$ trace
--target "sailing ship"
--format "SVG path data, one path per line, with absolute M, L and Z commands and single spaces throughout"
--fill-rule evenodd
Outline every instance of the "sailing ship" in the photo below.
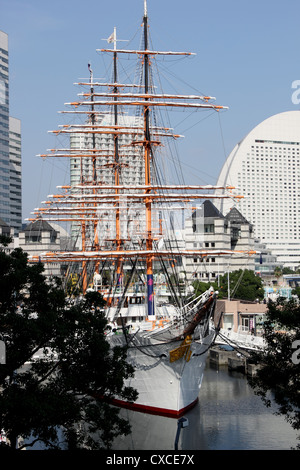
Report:
M 61 263 L 68 267 L 68 274 L 74 280 L 79 273 L 82 292 L 92 289 L 101 292 L 106 302 L 106 314 L 110 328 L 107 337 L 112 347 L 123 344 L 127 349 L 127 361 L 134 366 L 135 374 L 127 383 L 138 391 L 138 399 L 133 403 L 122 402 L 116 397 L 114 403 L 144 412 L 174 417 L 180 416 L 197 402 L 207 355 L 216 335 L 214 316 L 217 293 L 210 289 L 196 299 L 185 277 L 182 262 L 183 257 L 217 256 L 231 253 L 213 249 L 187 249 L 179 247 L 167 230 L 174 231 L 172 214 L 192 209 L 198 200 L 219 197 L 234 197 L 232 188 L 171 183 L 162 174 L 163 165 L 175 167 L 175 155 L 164 164 L 161 149 L 169 148 L 165 140 L 175 141 L 180 138 L 170 127 L 160 123 L 161 111 L 165 109 L 211 110 L 217 112 L 226 108 L 216 104 L 213 97 L 198 95 L 173 95 L 158 91 L 153 79 L 153 64 L 159 57 L 189 57 L 190 52 L 155 51 L 149 47 L 148 3 L 144 0 L 144 11 L 142 25 L 142 47 L 134 50 L 117 48 L 116 28 L 108 41 L 114 47 L 97 50 L 102 54 L 111 54 L 113 77 L 109 82 L 95 80 L 91 64 L 88 65 L 89 78 L 76 84 L 86 90 L 77 101 L 66 103 L 67 109 L 61 113 L 80 120 L 80 124 L 65 124 L 54 134 L 69 137 L 69 147 L 52 149 L 41 157 L 70 158 L 73 179 L 69 185 L 59 186 L 60 194 L 50 195 L 41 208 L 34 210 L 35 217 L 28 220 L 65 221 L 71 224 L 75 247 L 69 250 L 43 253 L 31 257 L 32 262 L 39 260 L 45 263 Z M 134 82 L 119 81 L 118 72 L 119 57 L 124 55 L 138 59 L 139 68 Z M 222 195 L 216 196 L 215 189 L 222 189 Z M 80 238 L 75 240 L 74 233 L 78 230 Z

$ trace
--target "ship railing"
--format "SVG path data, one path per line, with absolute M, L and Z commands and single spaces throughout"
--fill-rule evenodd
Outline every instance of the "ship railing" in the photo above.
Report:
M 192 299 L 189 303 L 185 304 L 182 308 L 182 312 L 183 314 L 196 309 L 201 303 L 204 304 L 210 297 L 213 293 L 214 292 L 213 288 L 211 288 L 209 289 L 194 299 Z

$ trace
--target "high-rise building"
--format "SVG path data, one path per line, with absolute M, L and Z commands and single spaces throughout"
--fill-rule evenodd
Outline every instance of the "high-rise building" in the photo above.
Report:
M 9 116 L 9 80 L 8 57 L 8 35 L 0 30 L 0 216 L 6 223 L 10 224 L 10 212 L 9 175 Z
M 17 232 L 21 229 L 22 223 L 22 213 L 21 209 L 22 205 L 21 194 L 21 127 L 19 119 L 9 117 L 9 65 L 8 42 L 8 35 L 0 30 L 0 217 Z
M 110 185 L 115 184 L 113 167 L 114 161 L 114 141 L 113 134 L 106 133 L 102 133 L 95 134 L 95 140 L 94 144 L 91 132 L 87 134 L 79 132 L 71 134 L 70 141 L 70 145 L 71 149 L 77 149 L 86 150 L 94 148 L 99 149 L 99 155 L 104 151 L 102 158 L 97 158 L 96 165 L 97 176 L 99 184 Z M 134 116 L 121 116 L 119 118 L 119 126 L 127 127 L 127 134 L 119 134 L 119 148 L 121 169 L 120 176 L 120 184 L 128 185 L 133 184 L 143 184 L 144 180 L 144 170 L 140 150 L 138 146 L 134 152 L 129 145 L 133 139 L 132 134 L 129 133 L 131 127 L 137 126 L 137 122 L 141 127 L 143 123 Z M 93 181 L 93 170 L 91 158 L 81 158 L 75 157 L 71 159 L 70 178 L 71 185 L 79 184 L 81 182 Z M 113 115 L 103 113 L 98 119 L 97 125 L 105 127 L 113 127 Z
M 9 148 L 10 170 L 10 224 L 17 231 L 21 230 L 22 226 L 22 186 L 21 163 L 21 120 L 11 117 L 9 119 Z
M 220 173 L 217 183 L 219 185 L 233 185 L 244 198 L 238 204 L 238 209 L 253 226 L 255 237 L 268 247 L 277 258 L 278 264 L 294 269 L 300 265 L 300 111 L 290 111 L 275 115 L 267 119 L 254 128 L 248 135 L 238 143 L 228 157 Z M 225 201 L 221 201 L 217 206 L 224 215 L 229 211 L 230 207 Z
M 97 183 L 105 187 L 104 191 L 108 194 L 115 192 L 114 185 L 115 185 L 114 138 L 113 134 L 105 133 L 96 133 L 96 134 L 77 132 L 70 135 L 70 148 L 74 150 L 87 151 L 94 148 L 97 149 L 96 167 Z M 142 125 L 141 118 L 125 115 L 119 115 L 119 127 L 124 126 L 126 133 L 120 134 L 118 139 L 120 172 L 119 179 L 119 184 L 127 186 L 135 186 L 144 184 L 145 177 L 144 173 L 143 158 L 141 152 L 142 147 L 137 145 L 133 151 L 130 144 L 133 139 L 133 134 L 130 130 Z M 145 215 L 139 205 L 131 204 L 129 208 L 127 201 L 123 197 L 120 201 L 120 212 L 121 234 L 122 238 L 128 238 L 129 232 L 131 239 L 141 238 L 141 234 L 145 229 Z M 70 161 L 70 181 L 72 188 L 80 183 L 91 183 L 93 180 L 93 166 L 91 157 L 84 157 L 74 156 Z M 108 209 L 107 206 L 104 212 L 99 206 L 98 213 L 99 219 L 98 226 L 99 238 L 105 237 L 111 239 L 115 238 L 115 225 L 111 222 L 115 216 L 115 209 Z M 102 113 L 98 118 L 97 124 L 107 128 L 113 126 L 114 115 Z M 73 222 L 72 227 L 72 238 L 75 240 L 79 225 Z M 121 193 L 127 190 L 120 190 Z

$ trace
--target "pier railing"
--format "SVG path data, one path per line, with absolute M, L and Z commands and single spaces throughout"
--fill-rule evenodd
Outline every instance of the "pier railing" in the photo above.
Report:
M 247 333 L 235 332 L 231 330 L 227 330 L 221 329 L 220 331 L 220 335 L 218 336 L 217 343 L 222 344 L 230 344 L 233 346 L 238 346 L 242 348 L 251 349 L 264 349 L 264 340 L 262 337 L 251 335 L 253 334 Z

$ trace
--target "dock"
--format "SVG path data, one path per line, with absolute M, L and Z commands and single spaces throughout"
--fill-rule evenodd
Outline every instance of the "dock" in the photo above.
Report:
M 248 360 L 249 355 L 246 350 L 243 354 L 240 353 L 229 346 L 215 346 L 210 349 L 209 360 L 211 364 L 218 366 L 227 366 L 229 371 L 235 371 L 243 373 L 250 376 L 254 376 L 261 365 L 258 365 L 251 363 Z

